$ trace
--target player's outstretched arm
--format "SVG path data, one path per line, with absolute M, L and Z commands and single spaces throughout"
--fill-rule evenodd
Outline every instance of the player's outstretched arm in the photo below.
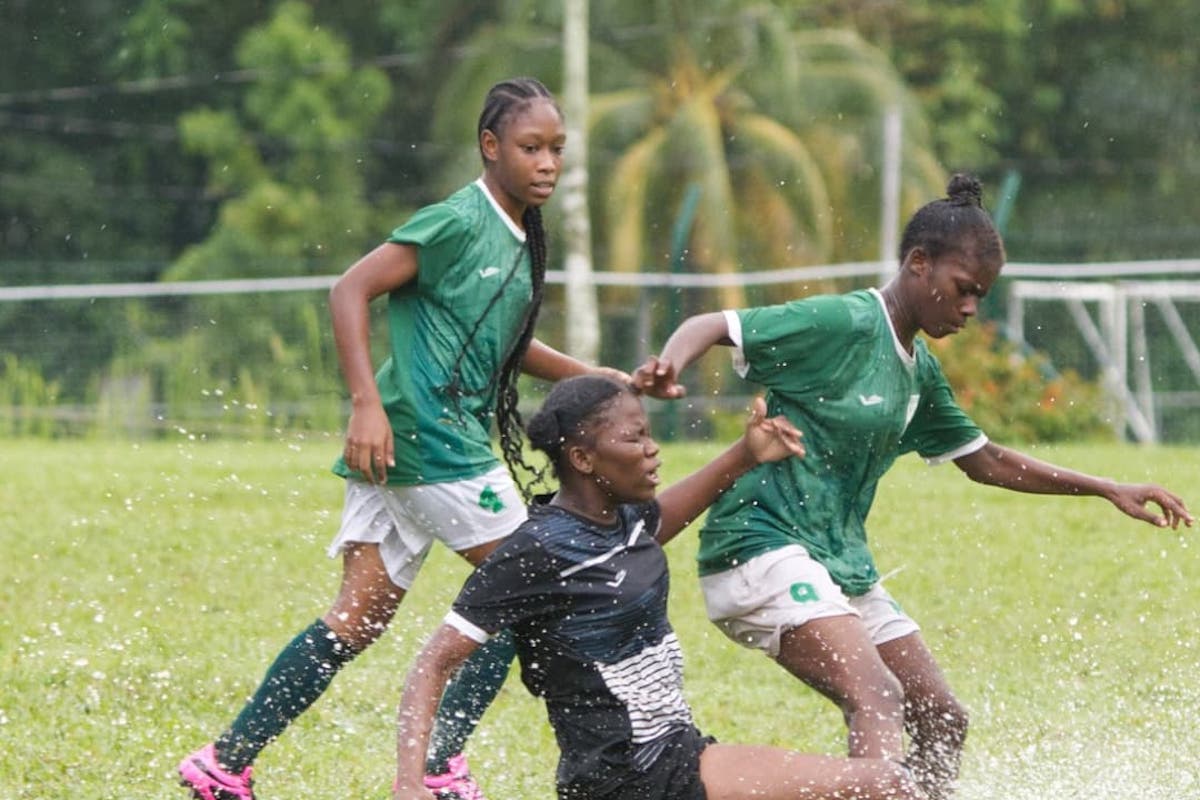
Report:
M 760 396 L 754 400 L 744 434 L 719 456 L 691 475 L 673 484 L 659 494 L 661 521 L 657 538 L 660 543 L 666 543 L 697 517 L 742 475 L 759 464 L 804 455 L 800 431 L 784 416 L 766 417 L 766 403 Z
M 479 645 L 450 625 L 442 624 L 435 632 L 418 656 L 408 675 L 398 713 L 397 756 L 397 775 L 393 790 L 393 800 L 434 800 L 433 794 L 424 786 L 425 762 L 434 719 L 447 682 L 452 674 Z
M 989 443 L 978 451 L 956 459 L 955 463 L 969 477 L 977 482 L 1028 493 L 1104 497 L 1129 516 L 1160 527 L 1177 528 L 1181 522 L 1190 527 L 1194 520 L 1181 498 L 1155 484 L 1125 484 L 1056 466 L 994 443 Z M 1158 506 L 1162 513 L 1156 513 L 1146 506 L 1152 503 Z
M 685 368 L 716 344 L 732 345 L 725 316 L 722 312 L 712 312 L 687 318 L 670 337 L 659 355 L 650 357 L 633 372 L 633 385 L 636 390 L 658 399 L 677 399 L 686 395 L 686 388 L 677 381 Z

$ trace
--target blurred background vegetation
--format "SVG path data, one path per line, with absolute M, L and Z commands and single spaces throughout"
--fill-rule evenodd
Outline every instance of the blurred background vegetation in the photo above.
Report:
M 671 270 L 672 236 L 688 186 L 702 189 L 686 249 L 687 270 L 723 273 L 878 259 L 883 112 L 897 107 L 902 117 L 901 217 L 942 192 L 949 172 L 970 171 L 985 179 L 987 204 L 999 209 L 1011 261 L 1075 262 L 1183 258 L 1200 253 L 1200 49 L 1200 4 L 1188 0 L 799 0 L 592 0 L 590 4 L 590 201 L 597 270 Z M 479 172 L 473 127 L 487 86 L 506 75 L 535 74 L 556 92 L 562 86 L 562 6 L 559 0 L 361 2 L 237 0 L 3 0 L 0 56 L 0 286 L 330 275 L 339 273 L 419 206 L 437 200 Z M 262 434 L 285 427 L 336 430 L 342 421 L 342 389 L 320 292 L 0 303 L 0 435 L 174 430 Z M 938 347 L 965 405 L 1000 439 L 1055 439 L 1104 432 L 1107 409 L 1089 380 L 1007 347 L 991 328 Z M 756 290 L 695 291 L 652 299 L 649 328 L 632 325 L 630 289 L 602 292 L 602 361 L 626 368 L 664 339 L 672 314 L 863 285 L 842 279 Z M 561 292 L 555 291 L 544 314 L 542 338 L 562 342 Z M 550 202 L 551 268 L 560 266 L 561 217 Z

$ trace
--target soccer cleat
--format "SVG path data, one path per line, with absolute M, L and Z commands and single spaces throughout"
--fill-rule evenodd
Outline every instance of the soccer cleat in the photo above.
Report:
M 234 775 L 224 770 L 217 762 L 214 743 L 210 743 L 187 757 L 180 763 L 178 769 L 181 784 L 189 789 L 196 800 L 254 800 L 251 777 L 253 767 L 247 766 L 240 775 Z
M 470 774 L 465 755 L 459 753 L 448 760 L 448 772 L 437 775 L 427 775 L 424 779 L 424 785 L 440 800 L 486 800 L 485 796 L 478 785 Z

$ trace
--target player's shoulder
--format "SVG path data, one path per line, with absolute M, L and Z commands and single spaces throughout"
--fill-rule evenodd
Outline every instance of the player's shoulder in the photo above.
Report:
M 841 315 L 846 314 L 848 310 L 861 304 L 860 292 L 853 292 L 845 294 L 818 294 L 795 299 L 786 302 L 777 307 L 780 311 L 808 316 Z
M 455 239 L 472 230 L 475 215 L 471 207 L 471 199 L 465 192 L 472 187 L 467 186 L 442 200 L 420 207 L 399 227 L 392 233 L 391 240 L 399 242 L 409 242 L 425 245 L 435 241 L 446 241 Z
M 868 303 L 870 299 L 866 292 L 852 292 L 844 294 L 822 294 L 796 299 L 775 307 L 779 321 L 806 330 L 838 331 L 863 323 L 869 315 L 870 307 Z
M 440 215 L 452 218 L 461 224 L 463 228 L 474 227 L 481 215 L 481 203 L 485 202 L 481 192 L 474 184 L 468 184 L 429 208 L 437 210 Z
M 563 543 L 577 542 L 590 536 L 592 527 L 583 519 L 559 507 L 545 503 L 535 503 L 529 507 L 527 519 L 515 530 L 510 538 L 519 538 L 525 540 L 530 547 L 539 548 L 551 553 L 561 552 Z
M 471 209 L 477 207 L 484 199 L 483 193 L 475 181 L 460 187 L 440 202 L 448 208 L 457 210 L 464 209 Z
M 603 526 L 580 517 L 560 507 L 547 504 L 535 504 L 530 507 L 528 519 L 513 533 L 552 553 L 559 554 L 597 548 L 605 549 L 612 544 L 614 531 L 611 526 Z M 621 539 L 630 541 L 642 535 L 652 536 L 657 532 L 660 516 L 657 499 L 647 503 L 620 505 L 617 510 L 617 527 Z

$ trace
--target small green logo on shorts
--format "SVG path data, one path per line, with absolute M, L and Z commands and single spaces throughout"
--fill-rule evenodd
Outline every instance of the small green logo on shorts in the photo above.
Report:
M 791 585 L 790 590 L 790 594 L 793 600 L 799 603 L 813 602 L 819 600 L 819 596 L 816 589 L 812 584 L 804 582 L 798 582 Z
M 480 495 L 478 503 L 483 508 L 498 514 L 505 506 L 500 498 L 490 486 L 484 488 Z

